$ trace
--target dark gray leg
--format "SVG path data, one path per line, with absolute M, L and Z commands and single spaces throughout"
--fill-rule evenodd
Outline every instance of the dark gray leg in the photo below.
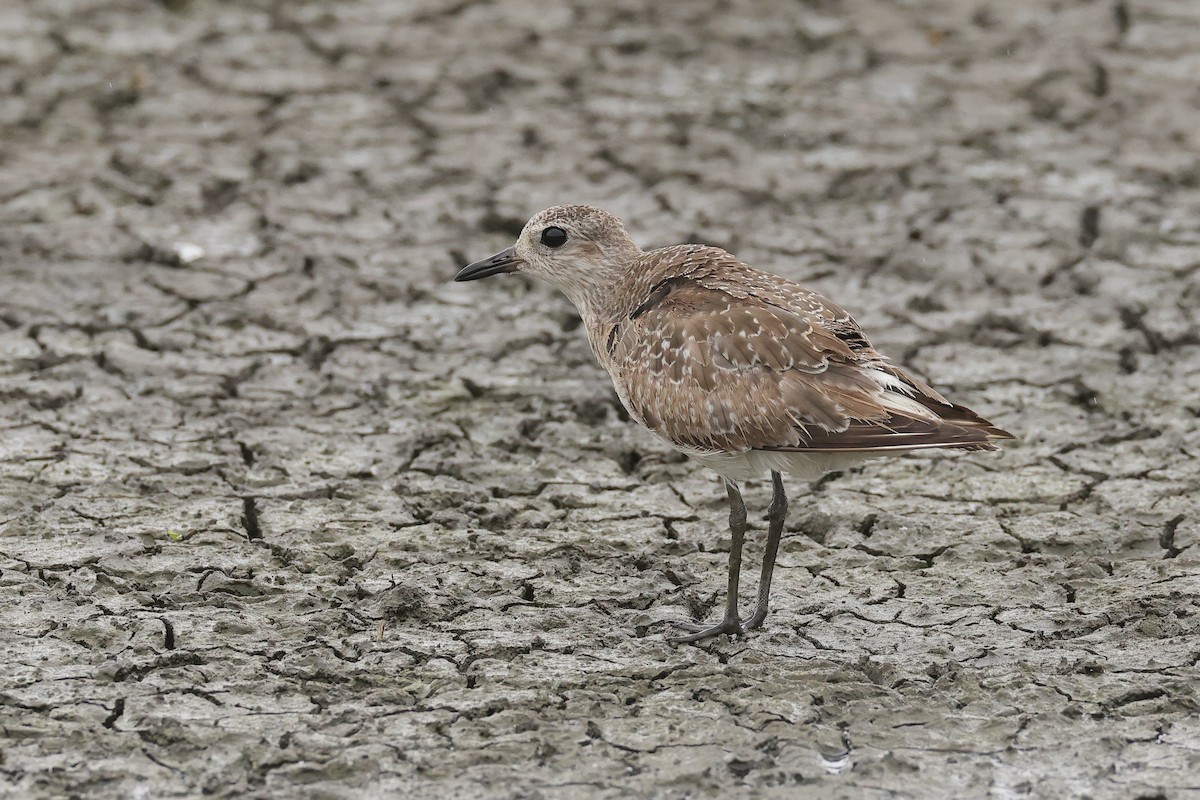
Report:
M 747 523 L 747 512 L 736 482 L 725 480 L 730 507 L 730 519 L 731 540 L 728 573 L 727 601 L 724 619 L 716 625 L 707 627 L 695 624 L 688 624 L 683 627 L 696 630 L 691 633 L 671 638 L 672 643 L 687 643 L 697 641 L 721 634 L 740 635 L 745 632 L 741 624 L 737 608 L 742 549 Z
M 769 529 L 759 585 L 756 611 L 745 626 L 746 630 L 752 630 L 761 626 L 767 615 L 773 570 L 784 526 L 788 505 L 780 473 L 772 470 L 773 500 L 769 512 Z

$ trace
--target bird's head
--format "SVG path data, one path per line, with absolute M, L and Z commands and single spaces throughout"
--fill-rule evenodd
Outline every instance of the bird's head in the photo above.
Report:
M 533 275 L 560 289 L 579 307 L 591 303 L 607 291 L 624 275 L 632 261 L 642 252 L 629 236 L 619 218 L 599 209 L 582 205 L 558 205 L 538 213 L 527 222 L 515 244 L 490 257 L 470 264 L 459 271 L 454 281 L 468 281 L 508 272 L 521 272 Z

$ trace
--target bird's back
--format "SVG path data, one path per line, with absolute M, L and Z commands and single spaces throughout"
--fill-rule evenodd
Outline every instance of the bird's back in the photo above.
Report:
M 625 284 L 615 289 L 607 322 L 592 341 L 630 414 L 649 429 L 683 451 L 702 456 L 754 454 L 769 465 L 788 461 L 787 454 L 799 454 L 806 465 L 821 454 L 859 457 L 929 447 L 994 449 L 993 440 L 1011 436 L 968 409 L 951 403 L 923 382 L 889 363 L 874 348 L 850 315 L 827 298 L 787 279 L 745 265 L 723 250 L 699 245 L 681 245 L 644 253 L 629 271 Z

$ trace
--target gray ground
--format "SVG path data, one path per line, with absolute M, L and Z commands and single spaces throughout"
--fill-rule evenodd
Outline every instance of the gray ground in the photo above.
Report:
M 1200 425 L 1200 3 L 1178 1 L 685 3 L 597 2 L 285 2 L 6 0 L 0 8 L 0 599 L 0 779 L 9 797 L 981 797 L 1175 798 L 1200 795 Z M 528 214 L 557 201 L 590 201 L 622 215 L 645 246 L 700 239 L 820 288 L 854 311 L 882 349 L 1021 436 L 1005 453 L 897 458 L 794 490 L 769 626 L 743 641 L 674 648 L 663 639 L 678 619 L 719 615 L 728 543 L 721 486 L 626 423 L 566 300 L 519 277 L 450 285 L 456 267 L 507 244 Z M 752 483 L 753 563 L 757 563 L 770 487 Z

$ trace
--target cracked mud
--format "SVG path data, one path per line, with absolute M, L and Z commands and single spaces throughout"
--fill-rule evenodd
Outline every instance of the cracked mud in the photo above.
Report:
M 0 8 L 0 598 L 0 794 L 24 798 L 476 796 L 483 797 L 1185 797 L 1200 794 L 1200 500 L 1200 108 L 1196 95 L 1198 7 L 1189 0 L 978 3 L 599 3 L 457 2 L 253 3 L 16 0 Z M 675 621 L 719 615 L 727 538 L 720 485 L 627 424 L 564 299 L 519 277 L 474 286 L 447 283 L 457 267 L 506 245 L 529 213 L 559 201 L 588 201 L 620 213 L 645 246 L 700 239 L 823 290 L 854 311 L 881 349 L 1022 438 L 999 455 L 904 457 L 796 486 L 768 626 L 743 640 L 670 648 L 664 640 Z M 760 553 L 770 486 L 750 484 L 749 565 Z

